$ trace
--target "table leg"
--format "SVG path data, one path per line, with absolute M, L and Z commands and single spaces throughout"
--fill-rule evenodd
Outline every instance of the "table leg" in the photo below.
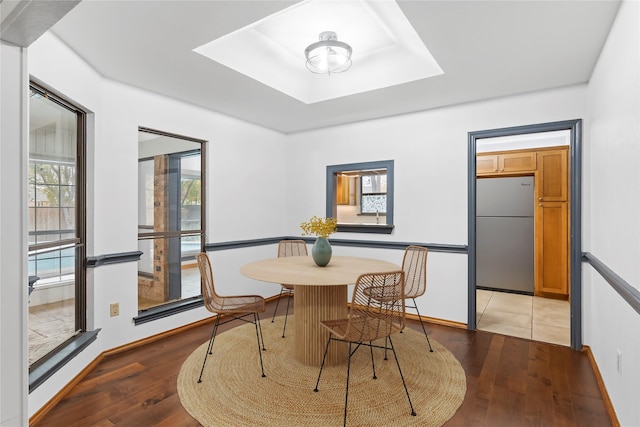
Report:
M 295 332 L 295 356 L 297 360 L 305 364 L 319 366 L 321 365 L 329 334 L 327 330 L 320 325 L 320 321 L 347 317 L 347 285 L 339 286 L 295 286 L 294 306 Z M 347 359 L 348 348 L 347 344 L 335 341 L 330 344 L 325 364 L 330 365 L 338 364 Z

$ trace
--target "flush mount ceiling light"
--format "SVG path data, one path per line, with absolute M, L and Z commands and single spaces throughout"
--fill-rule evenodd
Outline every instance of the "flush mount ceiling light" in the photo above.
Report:
M 311 44 L 305 50 L 306 66 L 312 73 L 321 74 L 325 74 L 340 73 L 348 70 L 352 64 L 351 56 L 352 52 L 351 46 L 346 43 L 337 40 L 337 34 L 332 31 L 324 31 L 319 34 L 319 41 Z
M 442 70 L 396 2 L 388 0 L 305 0 L 296 2 L 291 6 L 233 32 L 219 37 L 194 49 L 199 54 L 296 99 L 306 104 L 311 104 L 371 91 L 444 74 Z M 338 34 L 341 40 L 346 40 L 356 55 L 357 66 L 352 66 L 337 79 L 321 78 L 302 65 L 302 53 L 322 33 L 330 29 Z M 313 56 L 309 51 L 308 58 Z

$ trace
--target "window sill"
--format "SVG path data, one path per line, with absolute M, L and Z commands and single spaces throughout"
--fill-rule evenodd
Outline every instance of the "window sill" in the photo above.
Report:
M 166 317 L 196 308 L 204 306 L 203 298 L 201 296 L 197 297 L 194 297 L 172 303 L 154 307 L 141 311 L 140 311 L 138 316 L 133 318 L 134 324 L 138 325 Z
M 101 329 L 81 333 L 74 337 L 65 345 L 49 358 L 40 364 L 36 365 L 29 373 L 29 393 L 33 391 L 55 373 L 70 361 L 91 343 L 96 340 L 98 334 Z
M 338 224 L 337 232 L 342 232 L 365 233 L 384 234 L 392 234 L 395 225 L 377 224 Z

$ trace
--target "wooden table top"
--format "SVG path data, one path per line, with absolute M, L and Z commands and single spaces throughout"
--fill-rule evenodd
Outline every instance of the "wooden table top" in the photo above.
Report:
M 331 286 L 354 284 L 361 274 L 394 271 L 399 270 L 401 266 L 385 261 L 366 258 L 339 256 L 333 256 L 327 266 L 321 268 L 315 264 L 311 256 L 293 256 L 267 259 L 250 263 L 240 268 L 240 272 L 245 276 L 257 280 L 266 282 L 290 285 Z

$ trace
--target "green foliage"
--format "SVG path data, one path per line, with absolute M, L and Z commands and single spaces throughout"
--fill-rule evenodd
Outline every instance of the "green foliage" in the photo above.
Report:
M 201 205 L 201 179 L 183 179 L 181 183 L 181 194 L 182 206 L 193 205 Z
M 75 166 L 50 163 L 36 163 L 30 165 L 29 178 L 30 186 L 36 190 L 36 194 L 39 192 L 45 195 L 48 202 L 47 206 L 52 207 L 69 207 L 75 205 Z

